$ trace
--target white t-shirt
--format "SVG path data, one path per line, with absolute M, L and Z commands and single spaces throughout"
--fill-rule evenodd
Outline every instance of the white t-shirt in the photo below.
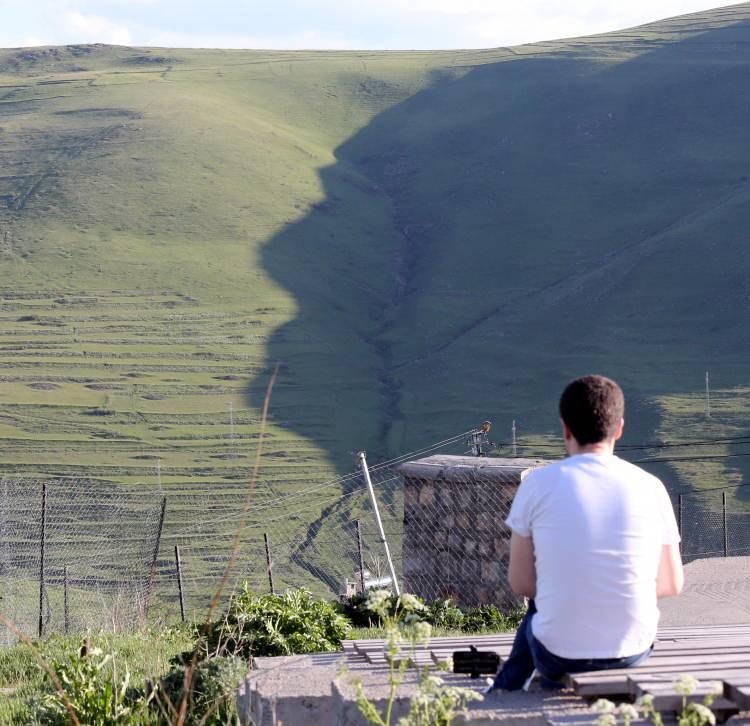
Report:
M 654 641 L 659 617 L 655 583 L 663 544 L 677 544 L 680 539 L 670 499 L 661 481 L 638 467 L 610 454 L 579 454 L 530 472 L 518 489 L 506 523 L 516 534 L 533 538 L 537 577 L 536 612 L 531 623 L 533 635 L 553 654 L 570 659 L 627 657 L 645 651 Z

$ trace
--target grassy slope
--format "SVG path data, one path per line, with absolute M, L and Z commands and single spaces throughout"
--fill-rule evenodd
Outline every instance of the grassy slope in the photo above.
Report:
M 162 481 L 174 496 L 168 524 L 177 529 L 194 525 L 196 513 L 228 513 L 247 472 L 263 393 L 273 363 L 282 363 L 260 497 L 286 494 L 349 468 L 354 448 L 390 455 L 463 430 L 489 415 L 503 433 L 515 417 L 523 434 L 547 438 L 556 428 L 553 401 L 566 378 L 590 369 L 621 377 L 632 404 L 630 442 L 747 431 L 741 388 L 746 382 L 748 263 L 744 234 L 748 214 L 747 79 L 750 8 L 742 5 L 602 36 L 498 50 L 426 53 L 199 51 L 87 47 L 0 51 L 0 318 L 0 465 L 6 473 L 78 474 L 124 481 L 154 481 L 154 457 L 162 459 Z M 746 477 L 742 465 L 654 467 L 677 485 Z M 727 419 L 704 424 L 700 416 L 702 375 L 711 369 Z M 331 495 L 307 498 L 300 524 L 313 520 Z M 230 401 L 239 442 L 228 439 Z

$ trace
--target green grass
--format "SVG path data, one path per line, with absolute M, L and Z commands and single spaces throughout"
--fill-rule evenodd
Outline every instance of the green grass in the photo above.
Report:
M 354 467 L 350 452 L 366 449 L 372 461 L 401 453 L 493 419 L 493 435 L 504 445 L 516 420 L 524 454 L 559 454 L 555 402 L 566 379 L 585 372 L 600 371 L 621 379 L 629 401 L 626 443 L 677 441 L 747 432 L 748 199 L 745 88 L 750 11 L 744 4 L 601 36 L 486 51 L 384 52 L 293 52 L 137 49 L 93 45 L 0 53 L 0 473 L 46 476 L 71 475 L 130 484 L 155 484 L 157 457 L 169 503 L 165 543 L 171 547 L 181 532 L 204 532 L 211 543 L 186 561 L 189 595 L 204 595 L 212 587 L 210 558 L 226 552 L 258 436 L 261 402 L 274 364 L 282 364 L 273 397 L 267 446 L 243 561 L 262 585 L 264 562 L 260 533 L 268 528 L 280 563 L 300 540 L 319 539 L 318 558 L 341 576 L 341 532 L 333 526 L 307 530 L 337 498 L 341 489 L 316 491 L 296 506 L 262 510 L 264 502 L 309 488 Z M 673 489 L 748 482 L 748 464 L 739 459 L 648 464 Z M 709 369 L 722 403 L 709 423 L 701 416 L 702 375 Z M 345 510 L 366 518 L 366 503 L 357 499 Z M 299 584 L 307 573 L 295 565 L 287 575 Z M 230 438 L 229 405 L 233 407 L 235 440 Z M 160 567 L 168 568 L 172 552 L 165 548 Z
M 0 648 L 0 689 L 7 689 L 6 696 L 0 697 L 0 724 L 7 725 L 29 722 L 27 708 L 45 689 L 45 676 L 38 657 L 49 662 L 54 659 L 62 660 L 66 653 L 78 650 L 82 643 L 82 637 L 68 637 L 55 637 L 44 642 L 36 656 L 29 645 L 20 644 L 7 648 Z M 91 646 L 101 648 L 104 652 L 113 654 L 122 673 L 126 667 L 130 671 L 133 684 L 141 684 L 147 678 L 156 679 L 167 673 L 172 658 L 190 649 L 193 644 L 189 629 L 165 628 L 165 629 L 117 635 L 100 633 L 92 635 L 90 639 Z

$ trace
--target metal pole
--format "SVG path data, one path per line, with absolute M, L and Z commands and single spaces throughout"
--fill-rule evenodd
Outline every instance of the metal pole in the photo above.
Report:
M 143 615 L 144 621 L 150 604 L 150 600 L 156 569 L 161 537 L 164 523 L 167 498 L 163 496 L 162 500 L 158 528 L 152 558 L 151 566 L 147 583 Z
M 38 636 L 41 640 L 44 634 L 44 622 L 43 613 L 45 594 L 45 552 L 46 530 L 47 500 L 47 485 L 45 481 L 42 484 L 42 504 L 41 517 L 40 540 L 40 557 L 39 580 L 39 607 L 38 630 Z
M 681 540 L 683 533 L 683 495 L 679 493 L 678 498 L 678 529 Z M 684 542 L 683 545 L 684 548 Z
M 182 572 L 182 566 L 179 545 L 175 545 L 175 560 L 176 564 L 179 599 L 181 618 L 182 622 L 185 622 L 185 609 L 184 596 Z
M 274 588 L 272 568 L 272 562 L 271 558 L 268 534 L 264 532 L 264 538 L 265 550 L 270 591 L 272 595 L 274 592 Z
M 360 463 L 368 490 L 380 536 L 381 542 L 383 546 L 391 574 L 394 590 L 397 596 L 401 595 L 399 585 L 389 548 L 383 527 L 366 459 L 366 452 L 359 452 Z
M 355 519 L 358 552 L 358 556 L 360 576 L 361 594 L 364 597 L 366 593 L 365 588 L 364 569 L 364 565 L 362 541 L 360 521 Z
M 68 568 L 66 564 L 63 571 L 64 603 L 64 630 L 67 635 L 70 629 L 69 614 L 69 602 L 68 579 Z
M 724 557 L 728 557 L 728 539 L 727 516 L 727 495 L 726 491 L 722 491 L 722 507 L 723 529 L 723 549 Z

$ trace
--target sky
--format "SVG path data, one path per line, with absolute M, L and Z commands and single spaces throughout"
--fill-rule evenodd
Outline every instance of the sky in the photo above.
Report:
M 144 46 L 300 49 L 439 49 L 496 47 L 610 31 L 676 15 L 735 3 L 718 0 L 195 0 L 0 0 L 0 47 L 82 43 L 102 43 Z

